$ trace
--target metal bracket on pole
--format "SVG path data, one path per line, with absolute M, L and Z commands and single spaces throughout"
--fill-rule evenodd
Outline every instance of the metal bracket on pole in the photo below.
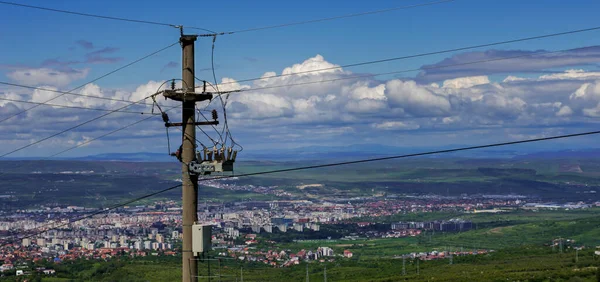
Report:
M 198 102 L 208 100 L 212 100 L 213 96 L 212 93 L 199 93 L 183 91 L 173 90 L 164 90 L 163 92 L 163 96 L 170 99 L 183 102 Z
M 215 121 L 196 122 L 193 123 L 194 127 L 196 125 L 218 125 L 219 123 L 219 122 L 215 120 Z M 184 124 L 182 123 L 176 123 L 166 122 L 165 125 L 167 127 L 181 126 Z M 193 124 L 189 123 L 187 123 L 191 125 Z

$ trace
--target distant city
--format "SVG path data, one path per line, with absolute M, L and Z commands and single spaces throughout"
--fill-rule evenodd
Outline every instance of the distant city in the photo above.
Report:
M 462 232 L 478 228 L 475 223 L 460 218 L 419 221 L 397 221 L 380 224 L 378 219 L 401 214 L 452 211 L 460 214 L 479 213 L 500 213 L 516 209 L 583 209 L 595 206 L 600 206 L 599 202 L 587 203 L 581 202 L 560 204 L 535 202 L 531 199 L 520 195 L 489 195 L 450 197 L 446 196 L 412 196 L 389 195 L 385 196 L 308 200 L 249 201 L 230 203 L 200 203 L 197 222 L 213 226 L 212 246 L 220 255 L 248 261 L 258 261 L 276 267 L 285 267 L 307 260 L 318 260 L 353 257 L 349 249 L 337 254 L 329 247 L 323 246 L 310 250 L 272 249 L 265 252 L 255 246 L 268 241 L 268 234 L 287 234 L 296 242 L 310 240 L 317 243 L 332 240 L 331 235 L 322 229 L 338 225 L 355 226 L 351 234 L 342 234 L 335 239 L 352 241 L 362 238 L 393 238 L 417 236 L 424 232 Z M 1 212 L 0 235 L 4 242 L 0 251 L 0 261 L 4 261 L 1 270 L 9 270 L 21 263 L 46 259 L 57 262 L 81 258 L 106 259 L 117 256 L 172 256 L 179 252 L 182 235 L 181 228 L 181 207 L 176 201 L 158 201 L 152 204 L 124 207 L 104 215 L 78 221 L 73 219 L 98 210 L 78 206 L 44 207 Z M 285 194 L 276 187 L 238 186 L 231 182 L 215 181 L 209 184 L 220 189 L 245 190 L 269 194 Z M 411 255 L 430 259 L 450 255 L 446 251 Z M 491 250 L 454 251 L 454 255 L 460 255 L 484 253 Z M 68 226 L 36 235 L 40 230 L 51 229 L 64 224 Z

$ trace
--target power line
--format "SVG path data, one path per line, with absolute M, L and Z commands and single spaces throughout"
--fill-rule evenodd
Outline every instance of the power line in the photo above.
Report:
M 333 163 L 300 167 L 259 172 L 219 177 L 221 178 L 242 177 L 287 172 L 312 169 L 338 166 L 364 163 L 398 159 L 422 156 L 458 152 L 479 149 L 490 148 L 529 143 L 577 137 L 600 134 L 600 131 L 589 131 L 580 133 L 561 135 L 515 141 L 507 142 L 495 143 L 484 145 L 473 146 L 442 150 L 433 151 L 418 153 L 399 155 L 385 157 L 364 159 L 360 160 Z
M 86 145 L 96 140 L 100 139 L 118 132 L 153 118 L 153 116 L 149 116 L 149 117 L 144 118 L 132 123 L 109 132 L 88 140 L 77 145 L 64 150 L 54 154 L 46 158 L 51 158 L 67 152 L 72 150 Z M 163 112 L 166 112 L 178 107 L 179 106 L 175 106 L 167 109 Z
M 495 143 L 484 145 L 473 146 L 442 150 L 433 151 L 376 158 L 372 158 L 359 160 L 333 163 L 307 166 L 250 173 L 235 175 L 222 176 L 202 179 L 198 180 L 199 182 L 223 179 L 237 177 L 244 177 L 261 175 L 288 172 L 313 169 L 364 163 L 398 159 L 432 155 L 458 152 L 472 150 L 521 144 L 538 142 L 594 135 L 600 134 L 600 131 L 590 131 L 579 133 L 553 136 L 515 141 L 507 142 Z M 79 221 L 101 213 L 109 211 L 132 203 L 139 200 L 147 198 L 181 187 L 181 184 L 134 199 L 94 213 L 75 220 L 73 222 Z M 53 229 L 49 229 L 20 239 L 29 238 L 44 233 Z M 67 226 L 69 223 L 53 228 L 54 229 L 59 228 L 63 226 Z
M 221 85 L 244 82 L 256 81 L 266 79 L 284 77 L 302 74 L 332 70 L 380 63 L 407 59 L 442 54 L 447 53 L 494 46 L 533 40 L 567 35 L 600 30 L 600 26 L 569 31 L 536 36 L 527 37 L 481 44 L 462 47 L 429 52 L 403 56 L 362 62 L 325 68 L 275 75 L 261 77 L 248 79 L 238 80 L 234 82 L 230 82 L 222 83 Z
M 420 7 L 427 6 L 449 2 L 453 2 L 455 0 L 441 0 L 443 1 L 438 1 L 405 6 L 396 7 L 384 9 L 365 12 L 349 14 L 345 15 L 323 18 L 282 24 L 252 28 L 237 30 L 226 32 L 206 34 L 200 36 L 208 36 L 230 34 L 234 34 L 255 31 L 271 29 L 286 27 L 291 26 L 322 22 L 361 16 L 370 15 L 388 12 L 408 9 Z
M 79 93 L 73 93 L 74 90 L 68 91 L 63 91 L 45 88 L 31 86 L 25 85 L 6 82 L 0 81 L 0 84 L 10 86 L 29 89 L 56 93 L 68 95 L 86 97 L 96 99 L 112 101 L 121 102 L 133 103 L 133 101 L 122 99 L 106 97 L 85 94 Z M 42 104 L 42 105 L 47 103 L 39 103 Z M 85 85 L 92 83 L 90 82 Z M 150 104 L 144 104 L 147 105 L 152 105 Z
M 117 72 L 137 63 L 146 59 L 167 49 L 180 43 L 179 41 L 153 52 L 136 60 L 118 68 L 105 74 L 90 81 L 67 92 L 54 97 L 41 103 L 44 104 L 54 100 L 67 94 L 72 94 L 71 92 L 75 91 L 84 87 L 89 84 L 111 75 Z M 4 119 L 0 120 L 0 124 L 1 123 L 14 117 L 21 114 L 38 107 L 39 105 L 34 106 L 14 114 Z
M 51 135 L 33 142 L 29 144 L 10 151 L 1 155 L 0 154 L 0 158 L 4 157 L 32 146 L 40 143 L 57 136 L 85 125 L 100 119 L 114 113 L 122 110 L 138 102 L 134 102 L 134 103 L 120 107 L 109 112 L 73 126 Z M 149 96 L 139 100 L 138 103 L 154 95 L 153 94 Z
M 21 240 L 34 237 L 49 231 L 67 226 L 72 223 L 87 219 L 97 215 L 111 211 L 130 204 L 162 193 L 178 188 L 182 186 L 182 184 L 177 184 L 179 185 L 172 186 L 168 188 L 152 193 L 118 204 L 108 208 L 98 210 L 98 211 L 80 217 L 69 221 L 69 222 L 58 225 L 45 230 L 16 239 L 4 244 L 5 245 L 11 244 L 18 240 Z M 48 224 L 44 226 L 53 225 L 54 224 Z
M 214 59 L 215 43 L 217 36 L 214 36 L 212 41 L 211 62 L 211 66 L 213 78 L 215 83 L 214 88 L 216 88 L 217 93 L 221 103 L 223 114 L 223 118 L 224 122 L 223 129 L 219 135 L 221 138 L 224 133 L 225 135 L 222 141 L 223 141 L 223 146 L 226 146 L 228 136 L 231 141 L 231 147 L 237 145 L 241 148 L 240 153 L 243 149 L 242 146 L 235 142 L 229 128 L 227 116 L 227 110 L 226 108 L 229 97 L 229 92 L 224 100 L 223 100 L 222 94 L 219 90 L 218 86 L 218 82 L 216 76 L 214 64 Z
M 110 112 L 112 110 L 108 109 L 98 108 L 94 108 L 79 106 L 74 106 L 62 105 L 45 103 L 29 101 L 13 99 L 5 98 L 0 98 L 0 100 L 5 101 L 20 103 L 34 104 L 47 106 L 64 108 L 79 109 L 87 110 L 100 111 Z M 143 112 L 127 111 L 118 111 L 121 113 L 142 114 L 147 114 L 145 115 L 152 114 L 152 113 Z
M 80 147 L 87 145 L 96 140 L 100 139 L 118 132 L 148 120 L 155 116 L 150 116 L 145 118 L 144 118 L 137 121 L 116 129 L 91 139 L 87 140 L 76 145 L 51 155 L 43 158 L 44 159 L 49 159 L 57 156 Z M 173 107 L 168 108 L 163 112 L 166 112 L 178 107 L 177 105 Z M 13 171 L 17 169 L 21 169 L 29 165 L 25 164 L 27 165 L 20 166 L 16 168 L 13 168 Z M 0 172 L 0 176 L 8 173 L 4 171 Z M 27 164 L 32 165 L 32 161 Z
M 418 71 L 428 70 L 449 68 L 453 67 L 477 64 L 491 62 L 515 59 L 520 58 L 551 54 L 556 53 L 566 52 L 576 50 L 579 48 L 574 48 L 572 49 L 568 49 L 553 51 L 548 51 L 538 52 L 534 53 L 515 56 L 481 60 L 477 60 L 469 62 L 436 66 L 426 66 L 418 68 L 372 74 L 368 74 L 349 76 L 333 79 L 322 80 L 288 84 L 271 86 L 261 87 L 246 89 L 240 89 L 235 92 L 245 92 L 278 88 L 299 86 L 306 85 L 315 84 L 360 78 L 381 76 L 386 75 L 406 73 Z
M 109 132 L 96 137 L 92 139 L 86 140 L 86 141 L 64 150 L 63 150 L 44 158 L 47 159 L 52 158 L 64 153 L 86 145 L 96 140 L 100 139 L 118 132 L 153 118 L 153 116 L 150 116 L 127 125 Z M 119 206 L 123 206 L 133 202 L 138 201 L 147 197 L 150 197 L 154 195 L 147 196 L 140 198 L 134 199 L 134 201 L 123 203 Z M 97 214 L 92 214 L 76 220 L 74 221 L 79 221 Z M 166 112 L 178 107 L 179 106 L 175 106 L 167 109 L 164 111 Z M 20 240 L 31 237 L 37 235 L 31 235 L 27 237 L 20 238 Z M 47 224 L 41 227 L 44 228 L 54 224 Z M 51 229 L 36 234 L 38 235 L 51 230 Z M 20 169 L 28 165 L 26 165 L 19 167 Z M 6 174 L 6 172 L 2 172 L 0 175 Z M 32 165 L 32 162 L 27 163 Z
M 0 4 L 16 6 L 21 7 L 41 10 L 61 13 L 74 15 L 104 19 L 110 20 L 130 22 L 144 24 L 164 26 L 176 28 L 180 28 L 184 26 L 168 23 L 160 22 L 144 20 L 140 20 L 127 18 L 108 16 L 93 14 L 71 11 L 59 9 L 30 5 L 4 1 L 0 1 Z M 207 29 L 195 27 L 193 28 L 196 29 L 203 30 L 208 32 L 215 33 L 215 32 Z

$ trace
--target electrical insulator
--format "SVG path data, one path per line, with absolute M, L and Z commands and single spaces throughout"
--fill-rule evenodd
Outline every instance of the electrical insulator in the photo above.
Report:
M 167 123 L 169 122 L 169 118 L 167 114 L 167 113 L 164 112 L 163 111 L 161 115 L 164 122 Z
M 172 80 L 171 85 L 171 89 L 174 90 L 175 88 L 175 80 Z
M 216 110 L 214 108 L 212 111 L 212 116 L 213 120 L 217 120 L 218 118 L 218 114 Z

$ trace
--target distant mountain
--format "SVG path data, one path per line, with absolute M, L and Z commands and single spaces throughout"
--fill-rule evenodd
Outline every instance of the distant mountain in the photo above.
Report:
M 514 157 L 517 159 L 563 159 L 561 158 L 577 159 L 600 158 L 600 149 L 582 149 L 580 150 L 571 150 L 549 151 L 545 151 L 526 154 L 521 155 Z
M 155 153 L 141 152 L 137 153 L 111 153 L 92 155 L 86 156 L 84 157 L 72 158 L 72 160 L 100 161 L 120 161 L 143 162 L 172 162 L 175 158 L 166 154 Z
M 374 144 L 361 144 L 359 145 L 337 146 L 315 146 L 284 149 L 262 150 L 246 150 L 238 154 L 238 160 L 243 161 L 335 161 L 382 157 L 398 155 L 411 154 L 464 147 L 464 145 L 455 145 L 440 147 L 399 147 Z M 600 149 L 566 150 L 559 150 L 535 151 L 530 148 L 513 148 L 505 150 L 499 148 L 494 150 L 472 150 L 459 152 L 430 155 L 424 156 L 428 158 L 466 158 L 477 159 L 486 158 L 495 159 L 499 158 L 508 159 L 551 158 L 600 158 Z M 174 162 L 174 157 L 160 153 L 138 152 L 136 153 L 107 153 L 69 159 L 74 160 L 113 161 L 148 162 Z

